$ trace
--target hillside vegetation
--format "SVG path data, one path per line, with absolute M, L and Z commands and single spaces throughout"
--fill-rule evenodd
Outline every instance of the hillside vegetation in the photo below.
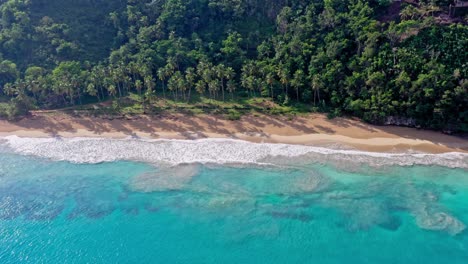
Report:
M 468 27 L 462 18 L 441 24 L 439 17 L 446 14 L 450 0 L 424 0 L 398 4 L 385 0 L 143 0 L 0 0 L 0 116 L 8 118 L 26 114 L 30 109 L 52 109 L 112 100 L 117 110 L 130 101 L 142 112 L 151 113 L 162 102 L 206 105 L 199 102 L 210 102 L 216 105 L 239 103 L 255 97 L 268 98 L 283 107 L 329 112 L 330 116 L 353 115 L 372 123 L 382 124 L 399 120 L 407 125 L 450 131 L 468 132 Z

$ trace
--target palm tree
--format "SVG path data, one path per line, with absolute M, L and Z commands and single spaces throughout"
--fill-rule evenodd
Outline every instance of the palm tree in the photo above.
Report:
M 250 91 L 248 87 L 249 87 L 248 78 L 249 77 L 247 73 L 248 72 L 243 71 L 241 75 L 241 80 L 240 78 L 241 84 L 242 88 L 243 87 L 249 91 L 249 97 L 250 95 Z
M 168 86 L 168 90 L 172 92 L 173 98 L 175 101 L 176 97 L 175 91 L 177 88 L 176 74 L 174 74 L 174 75 L 170 77 L 167 84 Z
M 219 86 L 219 80 L 214 79 L 212 80 L 208 83 L 208 89 L 211 95 L 212 93 L 216 99 L 217 92 L 218 94 Z
M 129 75 L 130 73 L 131 75 L 131 81 L 135 82 L 137 78 L 137 76 L 136 76 L 140 71 L 138 65 L 133 61 L 127 65 Z
M 188 87 L 188 101 L 190 101 L 191 97 L 191 92 L 192 88 L 194 85 L 196 76 L 195 69 L 191 67 L 190 67 L 186 69 L 185 76 L 186 84 Z
M 173 57 L 168 57 L 166 63 L 166 67 L 172 71 L 173 72 L 177 69 L 178 71 L 178 66 L 175 58 Z
M 157 72 L 158 78 L 161 80 L 162 84 L 163 94 L 163 98 L 166 99 L 165 92 L 165 82 L 166 76 L 164 68 L 159 68 Z
M 197 71 L 198 75 L 202 78 L 205 83 L 209 83 L 212 79 L 213 75 L 213 66 L 211 63 L 207 63 L 202 61 L 197 65 Z
M 273 84 L 275 79 L 273 74 L 271 72 L 266 75 L 266 81 L 270 88 L 270 91 L 272 100 L 274 100 Z
M 144 84 L 146 88 L 145 96 L 148 100 L 151 105 L 152 102 L 153 92 L 155 87 L 155 83 L 154 79 L 150 76 L 145 76 L 144 80 Z
M 45 73 L 45 69 L 35 66 L 33 66 L 28 68 L 25 72 L 25 77 L 24 79 L 27 84 L 27 86 L 28 90 L 32 92 L 34 99 L 38 100 L 38 95 L 37 95 L 40 91 L 42 87 L 41 88 L 41 83 L 42 77 Z
M 236 84 L 234 80 L 233 79 L 229 79 L 231 80 L 228 80 L 227 85 L 227 89 L 230 93 L 231 94 L 231 98 L 234 99 L 234 92 L 236 88 Z
M 140 97 L 141 98 L 142 98 L 142 94 L 143 82 L 142 84 L 141 79 L 140 81 L 139 79 L 135 81 L 135 87 L 138 92 L 138 93 Z
M 203 95 L 206 89 L 206 84 L 203 80 L 199 80 L 195 85 L 195 88 L 197 92 L 201 95 Z
M 108 89 L 109 95 L 110 95 L 115 97 L 116 95 L 116 89 L 114 84 L 110 84 L 112 85 L 109 85 L 107 91 Z
M 86 92 L 90 95 L 92 96 L 96 96 L 98 98 L 99 102 L 100 100 L 97 89 L 96 90 L 95 84 L 91 82 L 91 83 L 88 84 L 86 88 Z
M 121 76 L 118 70 L 116 69 L 111 69 L 111 75 L 113 83 L 117 85 L 117 86 L 119 97 L 122 97 L 122 93 L 120 85 Z
M 296 90 L 296 98 L 298 102 L 299 100 L 299 91 L 300 87 L 302 87 L 304 80 L 304 72 L 301 70 L 297 70 L 294 74 L 294 76 L 291 82 L 291 84 Z
M 316 103 L 316 98 L 318 98 L 319 103 L 320 101 L 320 91 L 323 87 L 323 83 L 322 82 L 318 76 L 319 75 L 314 75 L 311 79 L 311 87 L 313 91 L 314 95 L 313 97 L 314 105 L 315 107 Z
M 247 62 L 242 68 L 241 80 L 241 84 L 244 88 L 248 89 L 248 91 L 253 93 L 254 97 L 255 96 L 255 92 L 256 84 L 255 86 L 256 81 L 255 74 L 256 73 L 254 64 L 251 62 Z
M 233 68 L 231 67 L 227 67 L 225 71 L 225 76 L 227 80 L 227 89 L 231 94 L 233 100 L 233 92 L 235 89 L 234 81 L 233 80 L 235 77 L 235 72 Z
M 187 88 L 186 82 L 185 79 L 180 71 L 176 71 L 175 75 L 174 73 L 176 83 L 176 87 L 177 99 L 179 96 L 179 92 L 181 92 L 183 96 L 183 99 L 186 100 L 185 92 Z
M 104 81 L 108 75 L 106 68 L 101 65 L 98 65 L 92 69 L 91 76 L 91 82 L 93 82 L 97 87 L 98 85 L 98 90 L 101 95 L 101 99 L 105 97 L 104 90 L 103 85 L 104 87 Z
M 215 72 L 220 81 L 222 93 L 222 97 L 223 101 L 225 101 L 224 86 L 224 79 L 226 74 L 225 71 L 225 66 L 223 64 L 219 64 L 215 69 Z
M 284 67 L 280 66 L 279 68 L 278 66 L 277 74 L 280 79 L 281 85 L 282 83 L 283 88 L 285 91 L 286 95 L 288 95 L 289 76 L 288 70 Z

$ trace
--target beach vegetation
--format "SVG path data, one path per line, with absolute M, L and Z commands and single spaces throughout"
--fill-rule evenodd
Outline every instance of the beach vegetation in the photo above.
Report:
M 163 110 L 197 113 L 222 113 L 235 120 L 244 113 L 297 114 L 313 111 L 327 112 L 330 117 L 345 115 L 357 116 L 370 123 L 385 124 L 396 118 L 411 119 L 418 127 L 464 132 L 468 132 L 468 26 L 463 18 L 447 17 L 449 1 L 420 0 L 416 1 L 358 0 L 259 0 L 255 1 L 181 0 L 144 1 L 130 0 L 0 0 L 0 114 L 2 118 L 27 114 L 30 109 L 95 109 L 132 114 L 156 114 Z

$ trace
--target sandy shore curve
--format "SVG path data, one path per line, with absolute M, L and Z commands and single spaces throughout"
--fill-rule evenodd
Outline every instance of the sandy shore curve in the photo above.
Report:
M 255 142 L 295 144 L 340 148 L 347 148 L 375 152 L 390 152 L 394 153 L 407 152 L 441 153 L 452 152 L 459 152 L 468 153 L 468 139 L 443 134 L 439 132 L 402 127 L 369 125 L 357 119 L 341 118 L 329 119 L 323 114 L 311 114 L 292 117 L 259 114 L 242 116 L 240 120 L 229 120 L 221 116 L 207 115 L 164 114 L 156 116 L 91 117 L 73 116 L 60 112 L 34 112 L 32 116 L 13 122 L 0 120 L 0 136 L 16 135 L 22 137 L 91 137 L 124 138 L 129 137 L 175 139 L 226 138 L 232 138 Z

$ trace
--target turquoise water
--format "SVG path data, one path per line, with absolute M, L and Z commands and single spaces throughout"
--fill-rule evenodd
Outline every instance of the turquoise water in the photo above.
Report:
M 74 164 L 3 152 L 0 156 L 0 263 L 283 263 L 468 263 L 468 233 L 465 229 L 468 219 L 468 174 L 466 170 L 431 166 L 360 168 L 339 167 L 327 163 L 279 167 L 200 165 L 185 165 L 169 168 L 134 162 L 114 162 L 95 164 Z

